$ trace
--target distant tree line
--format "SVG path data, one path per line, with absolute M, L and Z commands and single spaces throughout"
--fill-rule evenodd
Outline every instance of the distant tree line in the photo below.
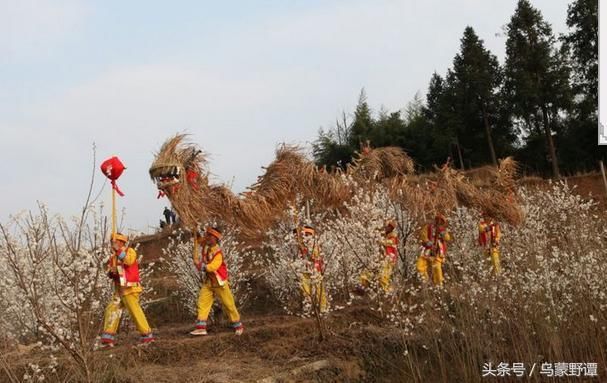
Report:
M 525 173 L 558 177 L 561 172 L 568 174 L 596 169 L 598 160 L 607 158 L 607 148 L 598 145 L 598 0 L 575 0 L 568 7 L 567 17 L 568 33 L 555 38 L 550 26 L 528 0 L 519 0 L 515 11 L 505 29 L 507 35 L 505 63 L 501 65 L 470 25 L 465 28 L 458 54 L 454 57 L 452 66 L 443 77 L 435 72 L 431 77 L 425 100 L 417 95 L 403 110 L 373 112 L 369 107 L 364 89 L 360 93 L 357 107 L 352 116 L 344 113 L 332 128 L 320 130 L 313 147 L 314 161 L 329 168 L 345 167 L 360 148 L 368 143 L 373 147 L 399 146 L 411 155 L 423 172 L 451 158 L 456 167 L 466 169 L 487 164 L 496 164 L 498 159 L 512 155 L 520 162 Z

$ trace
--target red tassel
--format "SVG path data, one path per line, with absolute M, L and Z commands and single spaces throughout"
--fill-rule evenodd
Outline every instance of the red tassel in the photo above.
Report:
M 115 181 L 116 180 L 111 180 L 112 187 L 122 198 L 124 195 L 124 194 L 119 188 Z

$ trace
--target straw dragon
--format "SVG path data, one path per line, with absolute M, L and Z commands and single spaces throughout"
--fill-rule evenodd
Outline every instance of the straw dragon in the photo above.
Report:
M 481 187 L 475 186 L 460 173 L 446 165 L 431 174 L 415 175 L 413 160 L 400 148 L 388 147 L 363 151 L 345 171 L 330 172 L 313 164 L 299 149 L 283 145 L 278 148 L 275 160 L 267 167 L 256 183 L 243 193 L 236 195 L 224 185 L 209 184 L 206 154 L 196 145 L 187 141 L 186 135 L 178 134 L 165 142 L 156 155 L 149 172 L 161 195 L 168 198 L 185 226 L 191 228 L 203 222 L 218 220 L 237 226 L 245 236 L 250 238 L 262 235 L 295 201 L 298 196 L 305 200 L 314 200 L 317 207 L 325 209 L 339 207 L 352 196 L 352 188 L 381 183 L 387 186 L 393 198 L 430 215 L 439 210 L 447 211 L 460 204 L 490 211 L 496 217 L 515 224 L 520 222 L 522 215 L 513 198 L 515 165 L 511 159 L 503 160 L 499 168 L 494 170 L 493 180 Z

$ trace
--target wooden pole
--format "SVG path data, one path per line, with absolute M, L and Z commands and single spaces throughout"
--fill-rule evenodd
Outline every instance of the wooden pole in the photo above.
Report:
M 310 203 L 308 199 L 306 202 L 306 215 L 307 223 L 310 224 L 311 224 L 310 215 Z
M 116 214 L 116 192 L 114 188 L 112 188 L 112 238 L 117 231 L 116 223 L 117 219 Z
M 606 193 L 607 195 L 607 177 L 605 172 L 605 168 L 602 160 L 599 161 L 599 162 L 602 175 L 605 188 Z
M 193 253 L 194 257 L 198 255 L 198 245 L 197 234 L 197 230 L 196 228 L 191 232 L 193 233 L 192 238 L 193 236 Z
M 192 234 L 193 242 L 193 250 L 192 248 L 193 253 L 192 255 L 194 260 L 196 261 L 198 260 L 199 252 L 198 247 L 197 232 L 197 228 L 196 228 L 192 231 L 193 235 Z

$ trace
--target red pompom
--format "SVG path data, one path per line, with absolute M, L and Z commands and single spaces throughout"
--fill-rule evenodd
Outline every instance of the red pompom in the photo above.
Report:
M 106 177 L 113 181 L 117 180 L 121 175 L 124 171 L 125 167 L 118 157 L 114 156 L 104 161 L 101 165 L 101 170 Z
M 121 190 L 117 187 L 116 181 L 121 175 L 124 171 L 125 167 L 118 157 L 114 156 L 104 161 L 101 165 L 101 170 L 106 177 L 111 180 L 112 187 L 120 196 L 124 196 Z

